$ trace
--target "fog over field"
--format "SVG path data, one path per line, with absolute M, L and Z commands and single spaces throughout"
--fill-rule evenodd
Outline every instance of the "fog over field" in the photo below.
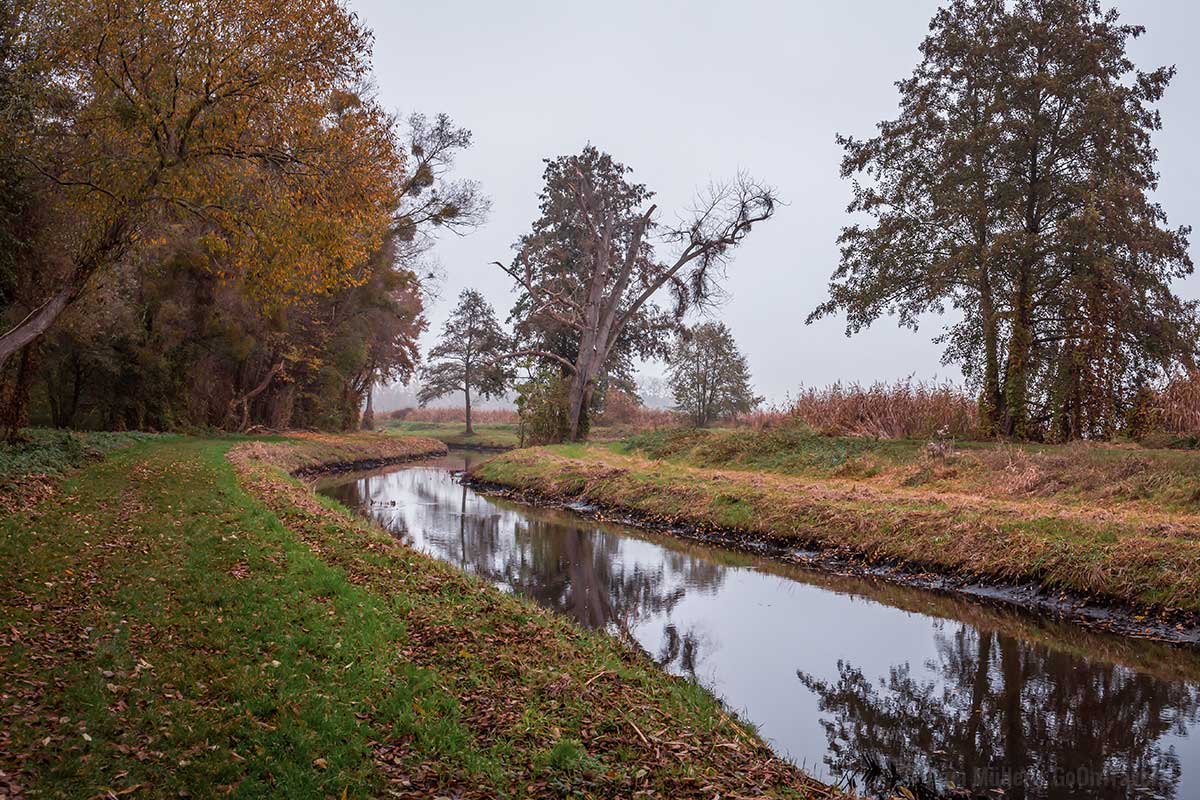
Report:
M 695 188 L 743 169 L 776 186 L 788 205 L 738 250 L 729 274 L 730 299 L 722 313 L 748 357 L 758 391 L 776 401 L 800 383 L 959 376 L 957 367 L 940 364 L 941 349 L 931 341 L 941 322 L 931 317 L 916 334 L 886 320 L 848 340 L 839 318 L 804 326 L 803 319 L 823 298 L 838 256 L 836 241 L 851 191 L 838 176 L 836 133 L 867 136 L 897 109 L 894 81 L 908 76 L 918 58 L 917 47 L 938 4 L 932 0 L 863 0 L 850 4 L 803 2 L 612 2 L 603 9 L 588 3 L 453 1 L 402 6 L 385 0 L 353 0 L 352 4 L 376 33 L 375 65 L 382 101 L 397 111 L 445 112 L 475 133 L 474 147 L 459 160 L 459 175 L 478 179 L 494 204 L 488 224 L 464 239 L 446 238 L 435 252 L 449 276 L 438 301 L 429 308 L 428 347 L 460 289 L 468 285 L 482 291 L 504 317 L 512 303 L 511 280 L 489 262 L 512 258 L 511 246 L 535 218 L 543 158 L 575 153 L 589 141 L 635 168 L 634 177 L 656 191 L 667 218 L 686 206 Z M 1125 22 L 1146 25 L 1147 33 L 1131 45 L 1132 59 L 1143 71 L 1174 63 L 1179 70 L 1160 106 L 1164 127 L 1156 136 L 1163 179 L 1158 195 L 1173 226 L 1200 222 L 1200 153 L 1200 56 L 1192 40 L 1200 20 L 1200 7 L 1183 1 L 1117 2 Z M 1200 280 L 1193 276 L 1178 289 L 1186 298 L 1200 297 Z

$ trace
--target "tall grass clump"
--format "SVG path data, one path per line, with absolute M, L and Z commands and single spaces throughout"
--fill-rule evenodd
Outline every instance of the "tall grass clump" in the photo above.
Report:
M 684 422 L 683 417 L 679 412 L 668 409 L 653 408 L 643 405 L 637 397 L 619 390 L 610 390 L 606 395 L 603 409 L 596 416 L 594 422 L 597 426 L 618 427 L 638 432 L 679 426 Z
M 839 382 L 825 387 L 802 387 L 781 416 L 790 421 L 800 421 L 822 434 L 886 438 L 977 437 L 980 433 L 977 401 L 962 388 L 949 382 L 923 382 L 909 378 L 889 383 L 880 380 L 869 385 Z M 754 423 L 769 424 L 769 411 Z
M 1182 436 L 1200 435 L 1200 370 L 1191 370 L 1172 378 L 1158 394 L 1153 402 L 1154 419 L 1152 424 L 1157 429 Z

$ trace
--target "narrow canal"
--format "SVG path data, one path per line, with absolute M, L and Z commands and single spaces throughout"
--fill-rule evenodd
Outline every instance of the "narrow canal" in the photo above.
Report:
M 454 474 L 480 455 L 454 451 L 445 458 L 373 473 L 338 477 L 319 485 L 319 490 L 371 516 L 411 546 L 565 614 L 590 628 L 624 628 L 664 669 L 697 680 L 756 726 L 777 751 L 829 783 L 854 779 L 860 791 L 884 785 L 889 774 L 947 795 L 970 787 L 968 795 L 1002 798 L 1200 798 L 1200 653 L 1105 635 L 1010 610 L 866 579 L 841 577 L 614 525 L 596 523 L 566 511 L 543 510 L 483 496 L 459 484 Z

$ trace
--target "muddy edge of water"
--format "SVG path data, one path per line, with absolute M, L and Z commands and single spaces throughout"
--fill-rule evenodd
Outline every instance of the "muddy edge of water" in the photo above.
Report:
M 1051 593 L 1035 583 L 1011 584 L 984 581 L 960 575 L 922 570 L 912 564 L 882 561 L 870 563 L 857 554 L 818 548 L 809 550 L 798 542 L 790 546 L 757 535 L 676 523 L 669 524 L 629 509 L 528 490 L 522 490 L 474 478 L 468 471 L 455 470 L 458 480 L 479 493 L 539 507 L 565 509 L 588 519 L 610 522 L 749 553 L 834 574 L 855 577 L 872 577 L 911 587 L 969 598 L 983 603 L 1016 608 L 1102 632 L 1155 641 L 1190 649 L 1200 649 L 1200 613 L 1179 611 L 1151 613 L 1116 601 L 1066 592 Z

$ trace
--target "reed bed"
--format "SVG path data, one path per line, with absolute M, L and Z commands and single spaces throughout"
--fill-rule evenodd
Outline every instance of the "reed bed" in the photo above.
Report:
M 1160 431 L 1181 435 L 1200 435 L 1200 370 L 1192 370 L 1172 378 L 1156 395 L 1152 403 L 1154 416 L 1152 427 Z
M 949 382 L 927 382 L 905 379 L 889 383 L 878 381 L 869 385 L 839 382 L 825 387 L 803 387 L 784 409 L 759 412 L 744 419 L 745 424 L 763 427 L 799 420 L 822 434 L 883 438 L 923 438 L 944 437 L 971 438 L 980 435 L 977 401 L 962 388 Z

